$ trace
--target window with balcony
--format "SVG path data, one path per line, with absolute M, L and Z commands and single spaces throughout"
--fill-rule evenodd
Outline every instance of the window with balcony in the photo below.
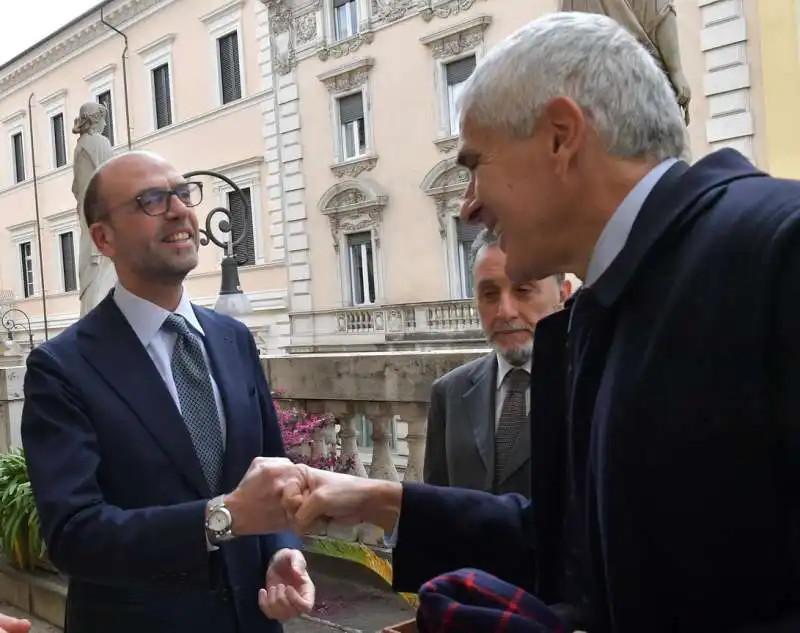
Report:
M 234 31 L 217 39 L 217 51 L 218 59 L 221 103 L 226 104 L 242 98 L 241 63 L 239 55 L 239 44 L 238 31 Z
M 446 96 L 446 109 L 448 121 L 449 133 L 452 135 L 458 135 L 460 126 L 460 115 L 458 102 L 467 81 L 476 67 L 476 60 L 475 55 L 471 55 L 445 64 Z
M 347 235 L 347 246 L 349 270 L 349 277 L 351 294 L 350 299 L 352 305 L 363 305 L 374 304 L 376 299 L 375 276 L 375 267 L 372 234 L 367 231 Z
M 23 134 L 21 131 L 12 134 L 11 139 L 14 182 L 19 183 L 23 182 L 26 178 L 24 142 Z
M 61 265 L 62 288 L 64 292 L 73 292 L 77 290 L 77 278 L 76 261 L 74 243 L 74 233 L 71 231 L 59 234 L 59 245 Z
M 350 160 L 366 154 L 368 149 L 363 92 L 360 91 L 337 99 L 339 125 L 340 129 L 340 154 L 343 160 Z
M 66 139 L 64 125 L 64 117 L 63 113 L 59 113 L 51 117 L 51 128 L 53 148 L 53 157 L 54 167 L 57 168 L 66 165 L 67 161 Z
M 98 93 L 96 97 L 96 102 L 104 106 L 107 111 L 106 125 L 102 133 L 109 141 L 113 148 L 115 142 L 114 133 L 113 103 L 111 89 Z
M 160 129 L 168 126 L 172 124 L 172 100 L 170 78 L 170 68 L 168 63 L 164 63 L 152 69 L 152 79 L 155 123 L 155 128 Z
M 19 251 L 22 293 L 25 298 L 31 297 L 35 294 L 34 275 L 33 250 L 31 241 L 26 241 L 18 244 Z
M 251 190 L 249 187 L 240 187 L 244 200 L 233 191 L 227 192 L 227 206 L 231 213 L 231 237 L 235 242 L 246 230 L 246 236 L 243 240 L 234 250 L 234 256 L 238 266 L 254 265 L 256 261 L 255 234 L 256 229 L 253 219 L 253 206 Z
M 472 298 L 474 294 L 471 254 L 472 245 L 482 227 L 480 224 L 465 224 L 457 217 L 453 219 L 455 225 L 456 247 L 456 257 L 459 286 L 459 292 L 460 298 Z
M 358 13 L 357 0 L 333 0 L 332 6 L 333 10 L 333 36 L 335 41 L 340 41 L 358 34 L 359 18 Z

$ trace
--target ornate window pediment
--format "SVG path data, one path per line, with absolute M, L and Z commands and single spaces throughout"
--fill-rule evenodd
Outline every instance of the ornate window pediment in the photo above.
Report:
M 421 187 L 424 192 L 436 201 L 437 215 L 441 234 L 444 239 L 447 232 L 448 218 L 456 212 L 460 206 L 461 200 L 469 182 L 469 170 L 459 164 L 452 158 L 447 158 L 436 164 L 428 173 L 422 181 Z
M 441 58 L 457 56 L 473 50 L 482 44 L 484 40 L 484 34 L 492 21 L 491 15 L 482 15 L 445 28 L 433 33 L 421 37 L 420 42 L 428 47 L 435 58 Z
M 338 250 L 343 235 L 356 232 L 371 230 L 377 239 L 383 211 L 388 201 L 388 197 L 384 194 L 378 185 L 365 179 L 341 182 L 329 188 L 319 201 L 319 211 L 329 219 L 335 249 Z

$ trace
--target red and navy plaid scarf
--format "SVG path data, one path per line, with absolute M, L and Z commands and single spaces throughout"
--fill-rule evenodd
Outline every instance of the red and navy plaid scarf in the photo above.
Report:
M 538 599 L 520 588 L 505 582 L 487 573 L 473 569 L 462 569 L 435 578 L 423 585 L 419 593 L 419 606 L 417 614 L 417 625 L 419 633 L 565 633 L 565 628 L 553 611 Z

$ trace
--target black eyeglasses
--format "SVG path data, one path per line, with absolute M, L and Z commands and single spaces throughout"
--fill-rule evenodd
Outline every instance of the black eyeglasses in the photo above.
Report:
M 190 208 L 199 205 L 203 198 L 203 183 L 191 181 L 176 185 L 173 189 L 154 188 L 145 190 L 134 198 L 139 208 L 146 214 L 150 216 L 159 216 L 169 212 L 173 195 L 179 199 L 184 206 Z

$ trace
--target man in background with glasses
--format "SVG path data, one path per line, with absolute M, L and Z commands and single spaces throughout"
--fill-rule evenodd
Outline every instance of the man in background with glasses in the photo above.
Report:
M 297 539 L 289 533 L 275 485 L 263 482 L 260 458 L 285 456 L 279 426 L 252 335 L 243 324 L 190 303 L 182 281 L 198 264 L 199 229 L 194 209 L 203 199 L 202 182 L 187 182 L 175 168 L 153 153 L 131 152 L 113 159 L 96 171 L 87 186 L 83 208 L 93 243 L 115 266 L 119 283 L 94 310 L 54 339 L 34 350 L 28 357 L 21 430 L 29 471 L 50 559 L 70 579 L 66 621 L 67 633 L 173 633 L 179 631 L 226 633 L 279 633 L 282 621 L 311 609 L 315 595 Z

